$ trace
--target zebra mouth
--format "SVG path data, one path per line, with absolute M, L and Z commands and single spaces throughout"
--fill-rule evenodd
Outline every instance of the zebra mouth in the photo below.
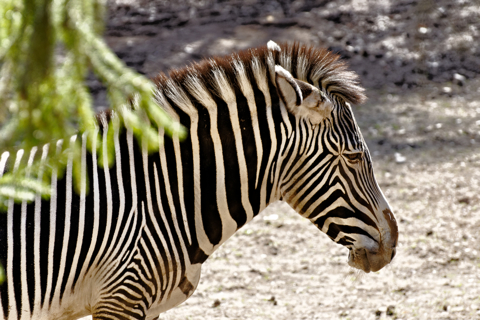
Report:
M 352 267 L 362 270 L 366 273 L 370 273 L 371 269 L 370 263 L 368 259 L 368 255 L 366 249 L 350 249 L 348 259 L 348 264 Z
M 365 248 L 357 249 L 350 249 L 348 260 L 348 264 L 352 267 L 362 270 L 367 273 L 371 271 L 375 272 L 378 271 L 391 262 L 395 255 L 396 251 L 394 247 L 389 250 L 385 250 L 385 248 L 381 248 L 379 251 L 373 250 L 371 251 Z

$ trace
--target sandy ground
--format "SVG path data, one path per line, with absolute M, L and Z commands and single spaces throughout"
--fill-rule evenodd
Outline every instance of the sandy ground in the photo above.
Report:
M 377 273 L 361 274 L 347 266 L 347 249 L 335 244 L 284 204 L 276 203 L 243 228 L 204 264 L 200 284 L 195 294 L 183 304 L 161 315 L 164 320 L 248 319 L 480 319 L 480 198 L 478 194 L 480 182 L 480 3 L 474 0 L 330 1 L 313 0 L 281 1 L 230 0 L 224 1 L 146 1 L 134 2 L 116 0 L 111 6 L 106 38 L 109 44 L 128 65 L 149 76 L 212 55 L 220 55 L 273 41 L 296 41 L 328 47 L 340 54 L 360 76 L 370 98 L 364 105 L 355 108 L 355 115 L 370 148 L 378 181 L 396 214 L 400 230 L 399 249 L 393 263 Z M 104 105 L 106 100 L 99 82 L 92 78 L 90 83 L 98 105 Z

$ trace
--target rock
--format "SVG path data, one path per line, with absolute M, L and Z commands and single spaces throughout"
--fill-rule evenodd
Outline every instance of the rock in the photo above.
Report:
M 277 305 L 277 302 L 275 296 L 272 296 L 268 301 L 272 303 L 273 305 Z
M 394 154 L 395 162 L 398 163 L 404 163 L 406 161 L 406 157 L 400 154 L 400 153 L 396 153 Z
M 452 93 L 452 88 L 447 86 L 446 86 L 442 88 L 442 92 L 446 94 L 448 94 Z
M 389 306 L 388 306 L 386 310 L 386 314 L 387 316 L 391 316 L 395 315 L 395 306 L 391 305 Z
M 455 73 L 453 76 L 453 82 L 458 85 L 461 86 L 463 86 L 465 84 L 466 78 L 465 76 L 458 73 Z

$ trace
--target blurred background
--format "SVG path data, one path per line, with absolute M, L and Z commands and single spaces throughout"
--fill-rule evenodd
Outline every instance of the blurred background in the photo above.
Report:
M 359 75 L 370 99 L 363 105 L 354 107 L 355 116 L 371 150 L 377 178 L 396 215 L 400 230 L 399 250 L 393 264 L 376 273 L 361 275 L 347 266 L 347 250 L 335 244 L 282 203 L 274 204 L 237 234 L 205 263 L 200 284 L 195 294 L 181 306 L 161 315 L 160 319 L 440 319 L 480 319 L 480 127 L 480 0 L 298 0 L 294 1 L 242 0 L 112 0 L 109 4 L 106 40 L 120 58 L 133 68 L 149 77 L 212 55 L 224 55 L 239 50 L 266 44 L 268 40 L 304 43 L 329 48 L 339 54 Z M 98 109 L 107 105 L 104 88 L 93 76 L 89 82 Z

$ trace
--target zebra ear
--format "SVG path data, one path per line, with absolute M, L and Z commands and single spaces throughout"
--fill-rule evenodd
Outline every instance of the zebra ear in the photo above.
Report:
M 286 70 L 277 64 L 275 67 L 275 80 L 277 88 L 278 93 L 280 98 L 287 107 L 287 108 L 292 109 L 296 107 L 301 105 L 303 101 L 303 96 L 299 86 L 291 74 Z
M 276 65 L 275 70 L 276 75 L 275 79 L 279 96 L 289 111 L 298 116 L 309 119 L 311 123 L 318 124 L 331 114 L 333 107 L 332 102 L 316 87 L 306 82 L 296 79 L 287 71 L 280 66 Z

